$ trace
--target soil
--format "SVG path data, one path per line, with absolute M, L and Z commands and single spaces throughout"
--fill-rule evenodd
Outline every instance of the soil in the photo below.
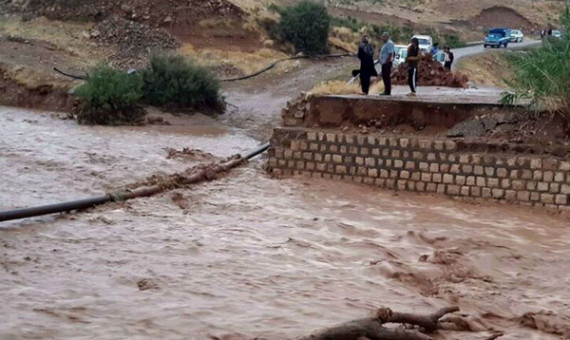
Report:
M 482 27 L 486 29 L 498 26 L 499 22 L 501 27 L 508 27 L 514 29 L 519 29 L 527 33 L 532 33 L 538 29 L 538 25 L 532 22 L 513 9 L 501 6 L 496 6 L 482 10 L 480 14 L 468 20 L 470 24 L 476 27 Z

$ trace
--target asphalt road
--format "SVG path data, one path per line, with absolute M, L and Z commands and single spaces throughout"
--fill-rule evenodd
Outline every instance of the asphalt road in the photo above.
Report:
M 485 49 L 482 45 L 474 45 L 474 46 L 452 49 L 456 61 L 464 57 L 469 56 L 485 53 L 486 51 L 499 50 L 499 49 L 489 47 Z M 534 46 L 540 45 L 541 41 L 539 40 L 533 40 L 529 41 L 525 41 L 520 43 L 509 43 L 507 50 L 519 49 Z M 505 48 L 500 48 L 501 51 Z

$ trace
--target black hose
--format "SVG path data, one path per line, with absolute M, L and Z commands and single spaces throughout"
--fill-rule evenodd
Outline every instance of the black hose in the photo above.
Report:
M 79 75 L 74 75 L 60 70 L 56 67 L 54 67 L 53 70 L 65 76 L 69 77 L 73 79 L 80 80 L 86 80 L 88 79 L 88 75 L 83 76 Z
M 76 210 L 87 209 L 113 201 L 130 199 L 138 196 L 134 195 L 124 195 L 120 194 L 107 194 L 102 196 L 54 204 L 35 207 L 18 209 L 0 212 L 0 222 L 31 217 L 39 216 Z M 242 159 L 248 160 L 266 151 L 269 147 L 271 143 L 266 143 L 248 152 Z M 142 197 L 144 195 L 138 195 Z

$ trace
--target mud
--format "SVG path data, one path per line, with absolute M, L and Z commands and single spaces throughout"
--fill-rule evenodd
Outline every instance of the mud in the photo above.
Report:
M 348 183 L 298 179 L 276 181 L 266 176 L 261 159 L 218 180 L 123 204 L 111 204 L 79 214 L 50 216 L 2 224 L 0 232 L 0 315 L 3 320 L 0 339 L 142 338 L 203 339 L 210 336 L 225 339 L 288 339 L 352 319 L 364 317 L 382 305 L 404 312 L 428 313 L 443 306 L 458 305 L 478 326 L 474 332 L 460 333 L 461 339 L 485 339 L 492 329 L 505 331 L 504 339 L 560 339 L 566 331 L 570 294 L 566 287 L 570 278 L 566 269 L 570 264 L 570 224 L 567 216 L 513 207 L 463 204 L 436 197 L 397 194 Z M 257 143 L 238 129 L 214 136 L 153 131 L 151 127 L 112 128 L 79 126 L 70 121 L 56 120 L 45 114 L 0 108 L 0 177 L 4 185 L 0 195 L 0 210 L 88 196 L 161 172 L 181 171 L 189 166 L 187 159 L 166 159 L 164 147 L 199 149 L 221 158 L 253 148 Z M 459 333 L 440 331 L 434 339 L 456 339 Z

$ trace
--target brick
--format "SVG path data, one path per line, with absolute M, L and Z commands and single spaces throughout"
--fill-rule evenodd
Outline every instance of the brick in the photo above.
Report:
M 483 163 L 489 165 L 495 165 L 495 157 L 490 155 L 484 155 L 483 158 Z
M 421 176 L 421 181 L 426 182 L 431 182 L 431 180 L 432 174 L 428 173 L 422 173 Z
M 425 162 L 420 162 L 419 165 L 419 169 L 422 171 L 429 171 L 429 164 Z
M 303 161 L 297 161 L 295 165 L 296 169 L 300 170 L 304 170 L 305 164 L 305 162 Z
M 484 167 L 482 166 L 477 165 L 475 166 L 474 167 L 474 174 L 477 175 L 483 175 L 484 173 Z
M 456 184 L 461 185 L 465 185 L 466 181 L 466 177 L 464 176 L 457 175 L 455 180 Z
M 284 151 L 284 158 L 289 159 L 291 159 L 293 156 L 293 151 L 289 149 L 288 149 Z
M 410 172 L 405 170 L 400 172 L 400 178 L 405 179 L 409 179 L 410 177 Z
M 319 132 L 318 135 L 318 139 L 319 141 L 323 141 L 327 138 L 326 137 L 324 132 Z
M 532 158 L 530 162 L 530 168 L 533 169 L 541 169 L 542 167 L 542 159 L 538 158 Z
M 512 170 L 510 173 L 510 178 L 513 179 L 518 179 L 520 175 L 520 171 L 518 170 Z
M 378 169 L 368 169 L 368 176 L 373 177 L 378 177 Z
M 513 167 L 516 166 L 516 157 L 509 157 L 507 160 L 507 164 L 509 167 Z
M 387 159 L 386 162 L 386 167 L 392 167 L 392 159 Z
M 354 154 L 354 155 L 358 154 L 358 148 L 355 146 L 350 146 L 349 149 L 349 153 Z
M 387 138 L 379 138 L 378 143 L 379 145 L 384 146 L 388 145 L 387 140 Z
M 438 184 L 437 187 L 437 193 L 440 194 L 445 194 L 446 185 L 444 184 Z
M 395 187 L 395 180 L 393 179 L 387 179 L 386 182 L 386 187 L 390 189 L 394 189 Z
M 492 198 L 492 193 L 491 188 L 482 188 L 482 195 L 480 195 L 484 198 Z
M 336 163 L 342 163 L 343 161 L 343 157 L 340 155 L 333 155 L 332 157 L 332 161 Z
M 376 159 L 372 157 L 367 157 L 365 160 L 365 165 L 371 167 L 377 166 L 376 165 Z
M 404 165 L 402 160 L 397 160 L 399 159 L 395 160 L 394 161 L 394 167 L 397 168 L 403 168 L 403 164 Z
M 290 148 L 291 150 L 296 151 L 300 150 L 300 142 L 296 140 L 292 141 L 291 140 Z
M 447 161 L 447 155 L 448 154 L 441 152 L 437 155 L 439 155 L 439 160 L 444 161 L 444 162 Z
M 363 178 L 363 180 L 364 185 L 365 184 L 372 185 L 374 184 L 374 178 L 367 177 Z
M 306 160 L 312 160 L 313 158 L 313 154 L 310 152 L 304 152 L 303 154 L 303 158 Z
M 549 184 L 545 182 L 538 182 L 537 186 L 537 190 L 541 192 L 545 192 L 549 190 Z
M 482 160 L 480 155 L 472 155 L 472 162 L 470 163 L 477 165 L 482 163 Z
M 335 169 L 336 173 L 342 174 L 346 174 L 347 172 L 347 167 L 343 165 L 337 165 Z
M 560 184 L 558 183 L 550 183 L 550 192 L 553 193 L 559 193 L 560 191 Z
M 423 158 L 423 153 L 422 153 L 418 151 L 414 151 L 412 154 L 412 158 L 416 160 L 422 160 Z
M 453 151 L 456 150 L 457 146 L 456 142 L 452 141 L 445 141 L 445 150 L 449 151 Z
M 557 170 L 558 168 L 558 160 L 555 158 L 547 158 L 543 160 L 542 165 L 542 169 L 545 170 Z
M 357 170 L 356 174 L 359 176 L 366 176 L 368 173 L 368 169 L 365 167 L 358 167 Z
M 278 165 L 277 159 L 275 157 L 271 157 L 269 160 L 269 163 L 270 167 L 277 167 Z
M 304 151 L 308 150 L 308 143 L 303 141 L 301 141 L 300 144 L 300 150 Z
M 553 182 L 554 180 L 554 172 L 552 171 L 545 171 L 543 174 L 543 181 L 548 182 Z
M 407 181 L 407 190 L 412 191 L 414 191 L 416 186 L 416 183 L 412 181 Z
M 530 195 L 530 201 L 539 201 L 540 199 L 540 193 L 536 192 L 531 192 Z
M 303 177 L 307 177 L 308 178 L 312 177 L 311 174 L 311 172 L 309 171 L 303 171 L 302 174 Z
M 521 172 L 521 178 L 524 179 L 532 179 L 533 173 L 532 171 L 527 169 L 523 169 Z
M 376 156 L 380 156 L 380 149 L 378 148 L 373 148 L 372 151 L 372 155 Z
M 433 183 L 428 183 L 426 186 L 426 191 L 431 192 L 436 192 L 437 188 L 437 184 Z
M 316 143 L 310 143 L 309 149 L 313 151 L 318 151 L 319 149 L 319 145 Z
M 481 188 L 477 187 L 471 187 L 470 190 L 470 196 L 476 197 L 480 197 L 481 195 Z
M 311 170 L 311 171 L 315 170 L 315 163 L 313 162 L 307 162 L 306 164 L 306 168 L 307 170 Z
M 398 145 L 398 139 L 394 138 L 389 138 L 389 145 L 393 147 L 397 147 Z
M 395 169 L 391 170 L 390 171 L 390 178 L 397 178 L 399 177 L 399 173 L 398 170 L 393 170 Z
M 517 200 L 522 201 L 530 201 L 530 192 L 528 191 L 519 191 L 517 194 Z
M 510 188 L 511 184 L 511 180 L 509 179 L 502 179 L 501 182 L 501 188 L 505 189 Z
M 444 163 L 445 164 L 440 164 L 440 172 L 445 173 L 449 172 L 450 168 L 450 164 Z
M 566 205 L 568 204 L 567 195 L 556 195 L 555 198 L 555 203 L 559 205 Z
M 413 172 L 411 178 L 414 181 L 419 181 L 421 177 L 421 173 L 419 172 Z
M 342 176 L 337 174 L 333 174 L 332 177 L 334 180 L 341 180 L 342 178 Z
M 407 148 L 410 142 L 410 140 L 406 138 L 402 138 L 401 140 L 400 138 L 400 146 L 404 148 Z
M 385 185 L 385 181 L 387 180 L 383 179 L 380 179 L 380 178 L 375 180 L 375 185 L 379 187 L 384 187 Z
M 469 155 L 460 155 L 459 160 L 460 163 L 463 164 L 467 164 L 470 162 L 470 158 Z
M 382 151 L 382 155 L 385 157 L 389 157 L 390 155 L 390 149 L 383 149 Z
M 327 164 L 327 172 L 334 173 L 335 171 L 335 165 L 333 164 Z
M 507 177 L 508 173 L 508 170 L 505 168 L 501 168 L 497 169 L 497 177 L 502 178 Z
M 460 173 L 460 165 L 458 164 L 452 164 L 450 169 L 449 172 L 456 174 Z
M 470 188 L 467 186 L 462 186 L 461 189 L 461 193 L 460 191 L 461 196 L 469 196 L 469 194 Z
M 460 193 L 460 189 L 461 187 L 457 185 L 448 185 L 447 188 L 447 194 L 450 195 L 459 195 Z
M 366 137 L 362 135 L 356 135 L 356 140 L 358 145 L 365 145 L 366 143 Z
M 398 180 L 397 182 L 397 186 L 398 190 L 406 190 L 406 184 L 407 184 L 405 180 Z
M 563 194 L 570 194 L 570 185 L 565 184 L 561 185 L 560 193 L 561 192 Z
M 504 194 L 505 191 L 502 189 L 501 189 L 496 188 L 492 189 L 492 194 L 493 198 L 498 199 L 499 199 L 503 198 Z
M 323 176 L 322 177 L 326 179 L 331 179 L 332 177 L 332 175 L 327 173 L 323 173 Z
M 541 181 L 543 177 L 543 172 L 539 170 L 535 170 L 533 173 L 533 180 L 537 181 Z
M 483 177 L 477 177 L 476 180 L 476 185 L 479 187 L 485 187 L 486 185 L 486 179 Z
M 345 156 L 344 161 L 344 162 L 348 164 L 353 163 L 353 157 L 351 156 Z
M 383 169 L 381 169 L 380 172 L 380 177 L 383 178 L 388 178 L 389 174 L 387 170 Z
M 511 201 L 516 201 L 517 197 L 517 192 L 513 190 L 506 190 L 505 193 L 505 199 L 508 201 L 513 202 Z
M 554 195 L 547 193 L 542 193 L 540 197 L 541 197 L 540 200 L 542 203 L 547 203 L 551 204 L 554 203 Z
M 434 141 L 433 144 L 433 148 L 436 150 L 444 150 L 444 142 L 442 141 Z
M 495 171 L 496 170 L 492 167 L 485 167 L 485 175 L 488 176 L 493 176 Z
M 462 172 L 466 174 L 471 174 L 473 170 L 473 166 L 471 165 L 466 164 L 462 165 Z
M 327 164 L 325 163 L 318 163 L 317 165 L 317 169 L 318 171 L 322 171 L 323 172 L 327 170 Z
M 373 146 L 377 145 L 377 140 L 376 138 L 372 136 L 368 136 L 367 139 L 368 145 Z
M 336 134 L 332 133 L 326 133 L 326 141 L 329 142 L 333 143 L 336 142 Z
M 450 174 L 444 174 L 443 177 L 443 183 L 450 184 L 452 184 L 454 180 L 454 176 Z
M 452 162 L 456 162 L 456 155 L 452 154 L 449 154 L 448 159 L 448 161 L 454 163 Z
M 570 170 L 570 162 L 568 161 L 560 161 L 558 169 L 561 170 L 566 171 Z
M 475 184 L 475 177 L 473 176 L 468 176 L 466 179 L 466 184 L 470 186 L 474 186 Z
M 322 152 L 326 152 L 327 150 L 327 145 L 325 144 L 321 144 L 319 148 L 320 151 Z
M 365 147 L 361 147 L 360 150 L 360 155 L 361 153 L 364 157 L 365 156 L 369 154 L 369 148 Z
M 420 149 L 432 149 L 432 142 L 429 140 L 422 139 L 418 141 Z
M 417 182 L 416 185 L 416 190 L 420 192 L 424 192 L 425 190 L 426 184 L 422 182 Z
M 281 167 L 285 167 L 287 163 L 287 161 L 283 159 L 280 159 L 279 162 L 279 166 Z
M 364 158 L 359 156 L 358 156 L 356 157 L 355 158 L 355 163 L 358 165 L 364 165 Z
M 354 176 L 352 180 L 356 183 L 362 183 L 363 179 L 363 177 L 359 176 Z
M 498 188 L 499 186 L 499 179 L 495 178 L 488 178 L 487 181 L 487 185 L 492 188 Z
M 405 166 L 406 169 L 410 170 L 414 170 L 415 168 L 415 162 L 411 161 L 406 161 Z
M 317 139 L 317 133 L 315 132 L 308 132 L 307 135 L 307 139 L 311 141 L 316 141 Z
M 436 183 L 442 183 L 442 174 L 440 173 L 434 173 L 432 176 L 432 181 Z
M 430 161 L 434 161 L 438 158 L 436 158 L 436 154 L 432 152 L 431 152 L 427 154 L 427 160 Z
M 563 172 L 556 172 L 554 177 L 554 181 L 557 182 L 564 182 L 565 178 L 565 173 Z
M 526 189 L 531 191 L 535 191 L 537 187 L 537 182 L 532 181 L 528 181 L 530 182 L 527 182 Z
M 339 149 L 339 152 L 342 154 L 347 154 L 348 152 L 348 147 L 344 145 L 341 145 Z
M 437 163 L 431 163 L 429 167 L 429 171 L 434 173 L 439 171 L 439 164 Z

